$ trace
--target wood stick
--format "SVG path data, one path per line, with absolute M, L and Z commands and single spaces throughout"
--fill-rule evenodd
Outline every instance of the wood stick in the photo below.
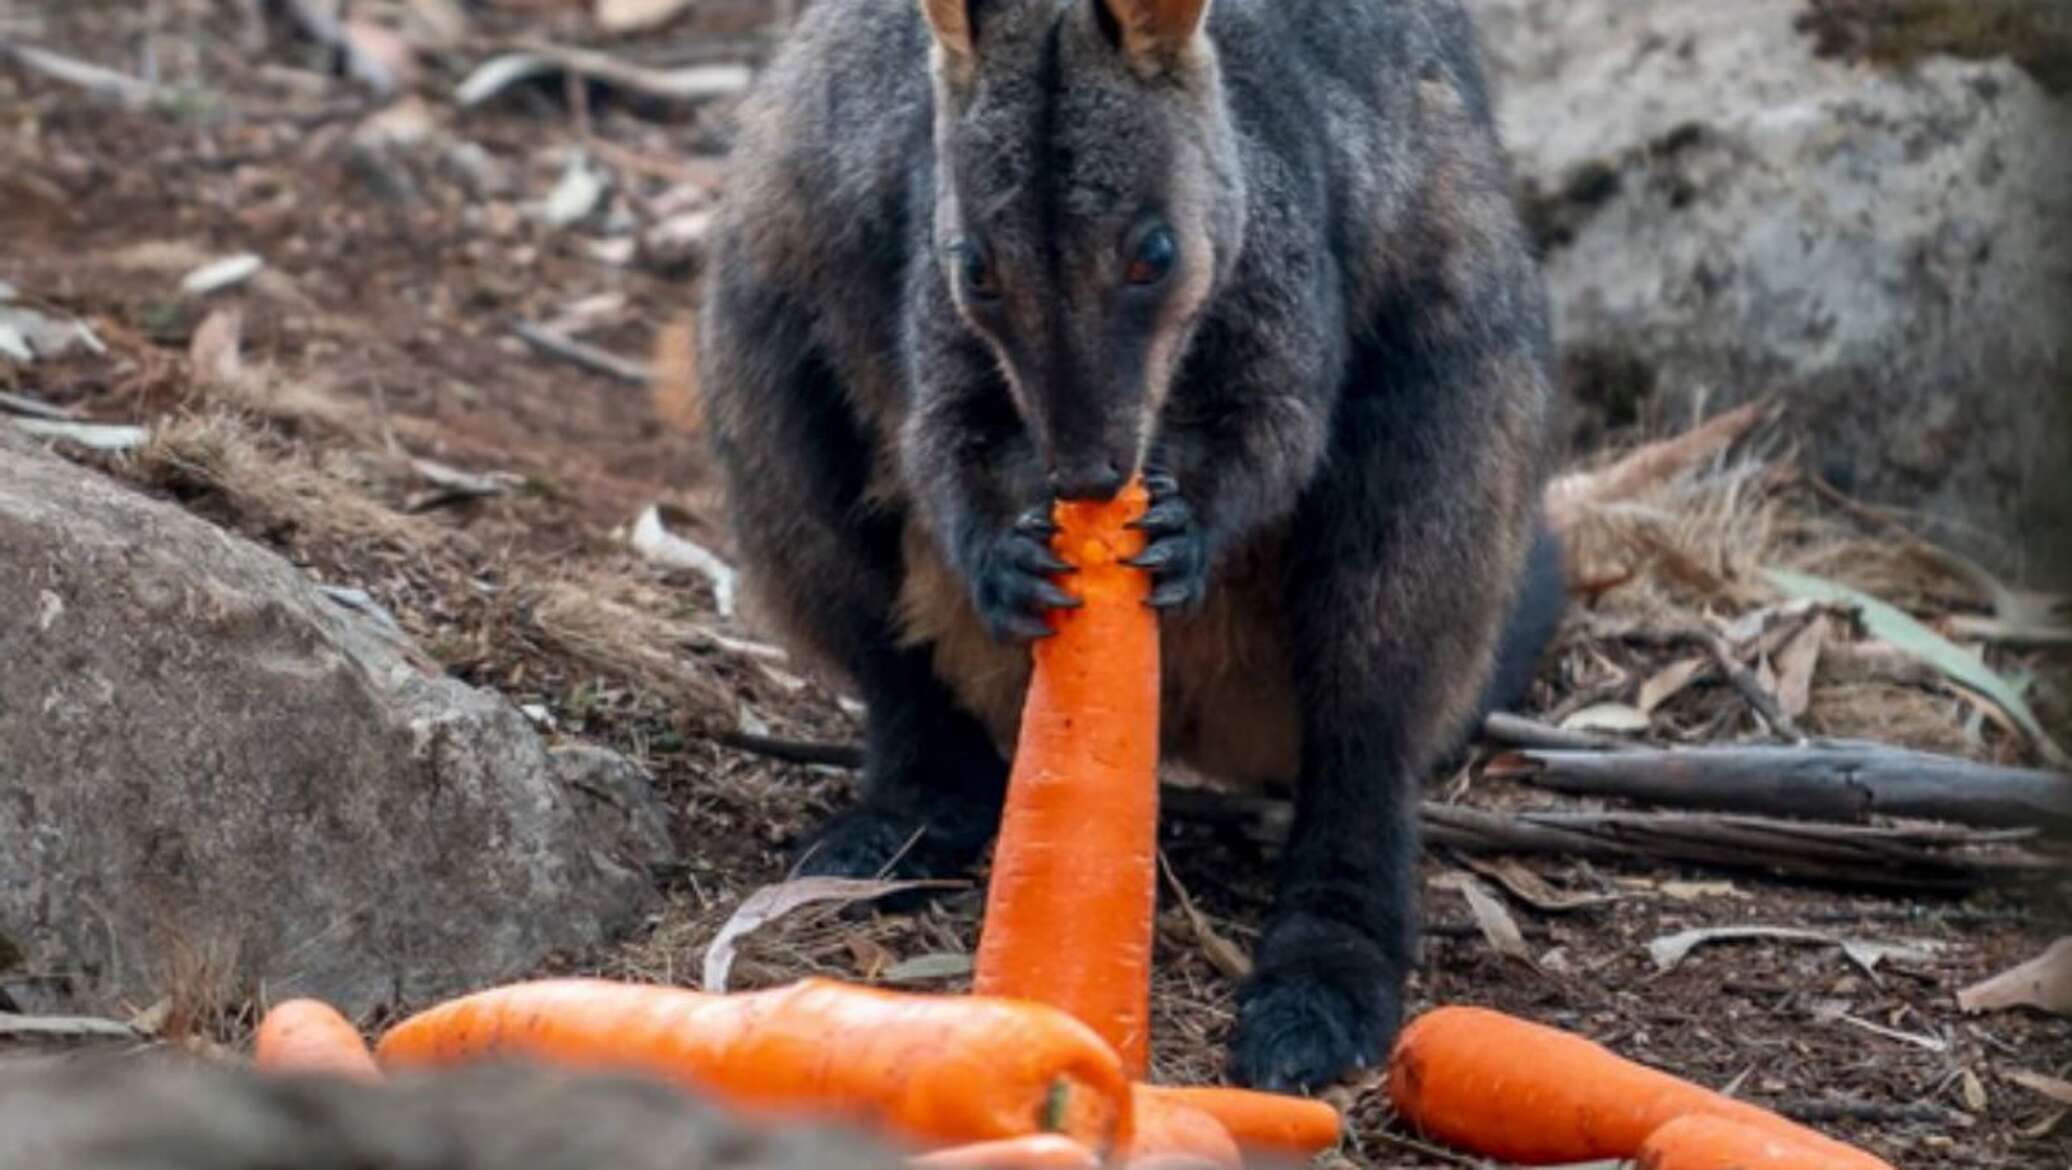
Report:
M 534 323 L 521 321 L 512 326 L 515 335 L 536 349 L 591 371 L 624 383 L 645 387 L 650 381 L 650 372 L 646 365 L 574 339 Z
M 2072 777 L 2043 770 L 2006 767 L 1868 743 L 1825 741 L 1791 746 L 1744 744 L 1612 752 L 1530 749 L 1511 752 L 1491 764 L 1490 773 L 1573 795 L 1613 796 L 1675 807 L 1852 821 L 1878 815 L 1950 821 L 1979 826 L 2041 829 L 2072 834 Z

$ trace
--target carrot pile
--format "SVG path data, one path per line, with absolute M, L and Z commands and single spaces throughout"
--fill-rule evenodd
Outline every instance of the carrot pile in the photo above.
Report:
M 858 1124 L 910 1147 L 912 1170 L 1148 1170 L 1171 1161 L 1239 1169 L 1249 1159 L 1306 1160 L 1338 1143 L 1341 1117 L 1326 1103 L 1241 1089 L 1147 1085 L 1150 960 L 1155 919 L 1159 646 L 1145 572 L 1127 564 L 1145 545 L 1134 523 L 1149 503 L 1141 482 L 1132 482 L 1114 502 L 1059 504 L 1053 550 L 1075 570 L 1059 581 L 1082 605 L 1052 613 L 1053 637 L 1038 641 L 989 886 L 971 996 L 908 995 L 813 978 L 765 991 L 725 995 L 591 979 L 546 979 L 487 990 L 439 1004 L 390 1028 L 371 1053 L 358 1031 L 332 1008 L 308 999 L 283 1002 L 264 1017 L 255 1040 L 255 1063 L 270 1072 L 371 1078 L 388 1069 L 440 1067 L 503 1056 L 656 1075 L 748 1113 Z M 1886 1162 L 1764 1110 L 1622 1058 L 1584 1038 L 1476 1007 L 1435 1008 L 1403 1029 L 1391 1057 L 1386 1084 L 1399 1113 L 1429 1136 L 1491 1158 L 1530 1165 L 1632 1158 L 1641 1170 L 1893 1170 Z

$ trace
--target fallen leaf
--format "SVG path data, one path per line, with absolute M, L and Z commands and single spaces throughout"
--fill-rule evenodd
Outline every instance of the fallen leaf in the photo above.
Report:
M 629 539 L 633 548 L 648 560 L 667 567 L 693 571 L 703 575 L 712 583 L 717 609 L 722 617 L 731 617 L 736 609 L 737 572 L 715 554 L 695 543 L 671 533 L 663 526 L 658 506 L 650 505 L 637 519 Z
M 1954 682 L 1995 702 L 2030 737 L 2046 760 L 2058 767 L 2072 766 L 2072 758 L 2049 737 L 2020 691 L 1981 661 L 1893 605 L 1858 590 L 1817 577 L 1768 568 L 1763 573 L 1775 587 L 1789 594 L 1856 608 L 1866 631 L 1907 651 L 1935 666 Z
M 0 1012 L 0 1037 L 45 1040 L 140 1039 L 139 1033 L 127 1024 L 105 1018 L 73 1016 L 33 1016 Z
M 389 94 L 415 84 L 420 72 L 415 49 L 406 38 L 386 26 L 369 20 L 347 19 L 338 27 L 345 52 L 348 75 L 380 94 Z
M 54 405 L 35 398 L 0 392 L 0 411 L 31 417 L 54 420 L 76 419 L 79 415 L 75 409 Z
M 1233 981 L 1240 981 L 1252 974 L 1252 963 L 1244 950 L 1217 931 L 1207 917 L 1198 910 L 1189 894 L 1173 872 L 1161 850 L 1159 857 L 1160 867 L 1205 959 L 1225 977 Z
M 1956 999 L 1961 1010 L 1968 1013 L 2004 1010 L 2017 1007 L 2031 1007 L 2065 1016 L 2072 1016 L 2072 935 L 2057 940 L 2039 956 L 1959 991 Z
M 917 889 L 941 887 L 957 883 L 922 881 L 881 881 L 819 877 L 807 877 L 761 887 L 744 899 L 709 944 L 704 955 L 702 985 L 707 992 L 723 993 L 740 940 L 755 931 L 802 908 L 817 905 L 846 905 Z
M 2072 1106 L 2072 1081 L 2050 1076 L 2024 1069 L 2012 1069 L 2002 1073 L 2003 1078 L 2021 1087 L 2044 1096 L 2061 1104 Z
M 583 220 L 596 210 L 610 190 L 609 174 L 591 165 L 588 154 L 580 149 L 570 149 L 567 154 L 562 173 L 555 186 L 543 200 L 528 205 L 526 210 L 535 219 L 551 227 L 566 228 Z
M 225 307 L 212 311 L 195 330 L 189 344 L 188 356 L 197 380 L 205 386 L 225 386 L 235 384 L 242 375 L 241 346 L 242 315 L 237 309 Z
M 0 41 L 0 59 L 11 57 L 23 67 L 95 94 L 102 94 L 130 104 L 141 105 L 166 99 L 170 92 L 152 84 L 104 67 L 44 49 Z
M 67 318 L 55 317 L 24 306 L 0 306 L 0 356 L 25 366 L 36 360 L 60 357 L 76 348 L 85 348 L 99 355 L 107 352 L 105 345 L 83 322 Z
M 1973 1070 L 1967 1068 L 1962 1071 L 1959 1081 L 1960 1093 L 1968 1110 L 1975 1114 L 1985 1112 L 1990 1103 L 1988 1095 L 1982 1081 Z
M 37 436 L 67 440 L 96 451 L 116 453 L 132 450 L 149 441 L 151 432 L 145 427 L 117 424 L 105 424 L 35 418 L 13 418 L 12 423 L 19 429 Z
M 504 495 L 524 483 L 524 477 L 508 472 L 470 473 L 431 460 L 412 459 L 413 470 L 431 486 L 429 490 L 415 493 L 404 503 L 405 512 L 417 513 L 460 501 Z
M 1953 637 L 2002 645 L 2023 649 L 2060 649 L 2072 647 L 2072 627 L 2055 621 L 2039 624 L 2018 624 L 1998 618 L 1973 615 L 1953 615 L 1940 624 Z
M 1557 890 L 1542 877 L 1515 858 L 1505 857 L 1493 859 L 1462 857 L 1461 861 L 1470 869 L 1496 882 L 1515 897 L 1536 910 L 1547 913 L 1564 913 L 1621 900 L 1617 895 L 1571 893 Z
M 845 948 L 849 951 L 857 975 L 863 982 L 877 982 L 884 972 L 894 964 L 895 960 L 891 952 L 881 944 L 865 936 L 851 933 L 843 938 Z
M 1935 1053 L 1947 1052 L 1949 1046 L 1947 1041 L 1938 1037 L 1914 1034 L 1866 1020 L 1845 1011 L 1816 1012 L 1816 1017 L 1831 1022 L 1844 1024 L 1880 1037 Z
M 1675 969 L 1699 946 L 1721 942 L 1758 940 L 1838 946 L 1849 959 L 1871 975 L 1886 958 L 1924 963 L 1935 955 L 1941 944 L 1928 940 L 1889 942 L 1849 938 L 1812 930 L 1784 927 L 1748 926 L 1693 929 L 1660 937 L 1647 944 L 1647 950 L 1658 971 L 1666 973 Z
M 1828 636 L 1828 622 L 1825 615 L 1815 615 L 1780 651 L 1777 658 L 1777 698 L 1780 708 L 1788 715 L 1795 718 L 1805 715 L 1810 706 L 1812 680 Z
M 255 276 L 264 266 L 264 260 L 256 254 L 245 253 L 212 261 L 188 273 L 180 282 L 180 290 L 189 296 L 202 297 L 240 285 Z
M 1601 703 L 1582 708 L 1561 721 L 1560 729 L 1578 731 L 1638 733 L 1647 731 L 1652 724 L 1648 714 L 1637 707 L 1618 703 Z
M 2050 1135 L 2072 1115 L 2072 1108 L 2060 1108 L 2032 1125 L 2023 1127 L 2017 1131 L 2022 1137 L 2031 1140 L 2039 1140 Z
M 657 417 L 667 426 L 683 435 L 698 436 L 703 426 L 698 392 L 694 318 L 686 314 L 657 331 L 650 360 L 650 398 Z
M 933 953 L 913 957 L 899 962 L 882 972 L 878 981 L 894 985 L 920 983 L 961 977 L 970 974 L 974 968 L 973 957 L 967 954 L 947 953 Z
M 599 26 L 607 32 L 619 33 L 649 29 L 659 27 L 690 7 L 693 0 L 597 0 L 595 19 Z
M 4 357 L 18 364 L 26 365 L 34 361 L 36 356 L 27 339 L 16 325 L 5 320 L 0 320 L 0 357 Z
M 1470 874 L 1463 872 L 1453 875 L 1452 884 L 1463 894 L 1481 934 L 1499 954 L 1535 966 L 1535 959 L 1517 923 L 1503 903 L 1479 880 Z
M 405 0 L 413 38 L 427 48 L 449 48 L 462 42 L 469 30 L 469 19 L 466 12 L 460 7 L 460 0 Z
M 1645 715 L 1650 715 L 1660 706 L 1681 692 L 1712 665 L 1710 658 L 1694 657 L 1675 662 L 1659 671 L 1643 683 L 1636 699 L 1636 708 Z
M 1660 883 L 1658 889 L 1666 896 L 1679 901 L 1696 901 L 1708 898 L 1747 898 L 1749 894 L 1739 889 L 1732 881 L 1687 881 L 1673 880 Z

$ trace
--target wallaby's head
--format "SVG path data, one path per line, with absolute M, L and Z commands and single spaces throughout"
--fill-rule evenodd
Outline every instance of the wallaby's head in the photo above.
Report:
M 1059 496 L 1108 499 L 1140 464 L 1202 306 L 1238 253 L 1244 226 L 1242 176 L 1213 51 L 1203 26 L 1210 0 L 917 0 L 933 32 L 936 106 L 936 256 L 963 318 L 993 349 Z

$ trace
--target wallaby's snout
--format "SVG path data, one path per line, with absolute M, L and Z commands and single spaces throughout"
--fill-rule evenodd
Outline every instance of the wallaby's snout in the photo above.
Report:
M 1114 498 L 1122 489 L 1132 468 L 1124 461 L 1127 457 L 1096 454 L 1062 460 L 1054 465 L 1049 472 L 1049 483 L 1054 494 L 1061 499 L 1105 502 Z

